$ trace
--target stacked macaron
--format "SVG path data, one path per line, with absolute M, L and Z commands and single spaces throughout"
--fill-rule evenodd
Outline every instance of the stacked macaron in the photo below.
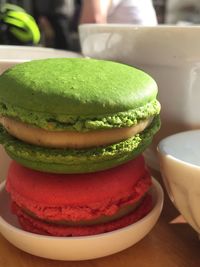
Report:
M 159 117 L 160 105 L 156 98 L 157 94 L 157 86 L 154 80 L 147 74 L 132 67 L 115 62 L 81 58 L 67 59 L 56 59 L 37 60 L 17 65 L 3 73 L 0 77 L 0 141 L 8 154 L 13 160 L 9 168 L 6 187 L 11 196 L 13 202 L 12 209 L 17 215 L 22 226 L 25 230 L 37 233 L 61 236 L 76 236 L 97 234 L 117 229 L 135 222 L 147 214 L 152 208 L 151 198 L 148 192 L 151 185 L 151 178 L 141 154 L 150 143 L 160 124 Z

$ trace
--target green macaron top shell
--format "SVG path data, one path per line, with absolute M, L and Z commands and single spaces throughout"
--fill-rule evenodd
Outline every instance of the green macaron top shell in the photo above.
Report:
M 0 77 L 0 114 L 17 118 L 21 120 L 49 130 L 60 129 L 68 129 L 82 131 L 89 129 L 94 129 L 130 126 L 137 123 L 137 121 L 159 114 L 160 106 L 156 99 L 157 93 L 157 86 L 155 81 L 147 74 L 142 71 L 126 65 L 115 62 L 91 59 L 79 58 L 60 58 L 54 59 L 36 60 L 16 65 L 3 73 Z

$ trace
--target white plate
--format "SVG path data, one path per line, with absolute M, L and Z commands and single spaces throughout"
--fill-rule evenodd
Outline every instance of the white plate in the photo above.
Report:
M 0 185 L 0 232 L 7 240 L 20 249 L 34 255 L 50 259 L 63 260 L 80 260 L 93 259 L 113 254 L 123 250 L 133 245 L 143 238 L 153 227 L 157 221 L 161 212 L 163 204 L 163 190 L 157 181 L 153 178 L 153 186 L 151 190 L 154 202 L 154 206 L 151 212 L 138 222 L 118 230 L 103 234 L 83 237 L 54 237 L 35 234 L 21 230 L 21 229 L 15 216 L 10 213 L 10 199 L 8 194 L 5 190 L 5 182 Z
M 46 58 L 65 57 L 82 57 L 81 53 L 77 53 L 72 51 L 56 49 L 52 48 L 40 47 L 26 46 L 0 45 L 0 60 L 3 61 L 16 61 L 16 62 L 20 61 L 38 59 Z
M 0 74 L 4 71 L 10 67 L 14 66 L 13 65 L 21 63 L 32 60 L 50 58 L 61 58 L 59 57 L 74 58 L 81 57 L 83 56 L 79 53 L 78 53 L 71 51 L 60 50 L 51 48 L 39 47 L 19 46 L 0 45 Z

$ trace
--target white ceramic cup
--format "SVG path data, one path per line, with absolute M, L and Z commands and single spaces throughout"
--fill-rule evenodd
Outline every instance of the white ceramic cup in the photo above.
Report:
M 35 59 L 49 58 L 72 57 L 81 57 L 81 54 L 69 51 L 59 50 L 54 49 L 50 48 L 37 47 L 19 46 L 12 46 L 0 45 L 0 74 L 7 69 L 12 66 L 23 62 Z M 0 180 L 1 182 L 4 178 L 5 180 L 7 170 L 10 160 L 10 159 L 5 152 L 2 146 L 0 144 Z
M 86 24 L 79 27 L 81 46 L 83 55 L 95 58 L 113 60 L 134 66 L 143 70 L 150 74 L 156 80 L 159 89 L 158 96 L 162 108 L 161 115 L 162 126 L 160 131 L 155 137 L 152 145 L 145 153 L 147 159 L 152 167 L 158 168 L 158 161 L 156 155 L 156 148 L 158 143 L 162 138 L 174 133 L 185 130 L 200 128 L 200 118 L 199 114 L 200 98 L 200 26 L 166 26 L 162 25 L 153 27 L 144 26 L 122 25 L 109 24 L 105 25 Z
M 200 196 L 200 130 L 190 130 L 192 131 L 181 132 L 177 134 L 172 135 L 160 141 L 158 147 L 158 152 L 161 172 L 168 193 L 170 198 L 176 207 L 183 216 L 188 223 L 200 234 L 200 214 L 199 210 Z

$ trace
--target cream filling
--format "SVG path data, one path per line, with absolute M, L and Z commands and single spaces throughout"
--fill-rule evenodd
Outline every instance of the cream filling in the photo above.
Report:
M 49 131 L 33 126 L 29 124 L 18 121 L 9 117 L 0 117 L 0 123 L 2 124 L 9 134 L 23 141 L 28 143 L 45 147 L 58 148 L 86 148 L 106 145 L 119 142 L 119 141 L 127 139 L 143 131 L 151 122 L 152 118 L 142 121 L 136 125 L 131 127 L 119 128 L 104 130 L 99 130 L 88 132 L 83 133 L 79 132 L 67 131 Z

